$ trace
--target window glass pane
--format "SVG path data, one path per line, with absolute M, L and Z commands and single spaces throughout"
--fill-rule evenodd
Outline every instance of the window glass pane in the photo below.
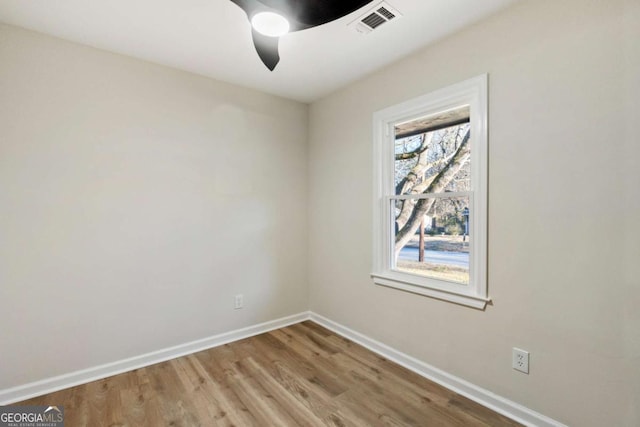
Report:
M 457 197 L 427 198 L 415 200 L 393 200 L 395 211 L 395 245 L 394 249 L 395 267 L 399 271 L 436 279 L 452 281 L 462 284 L 469 284 L 469 196 Z M 407 211 L 412 212 L 405 217 Z
M 470 141 L 469 107 L 465 106 L 455 110 L 401 124 L 396 126 L 394 182 L 395 194 L 400 195 L 426 193 L 437 193 L 447 191 L 470 191 Z

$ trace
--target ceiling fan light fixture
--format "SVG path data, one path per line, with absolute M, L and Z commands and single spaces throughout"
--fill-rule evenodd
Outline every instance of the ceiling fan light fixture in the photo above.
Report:
M 280 37 L 288 33 L 290 29 L 289 21 L 283 16 L 272 12 L 261 12 L 254 15 L 251 19 L 251 25 L 260 34 L 270 37 Z

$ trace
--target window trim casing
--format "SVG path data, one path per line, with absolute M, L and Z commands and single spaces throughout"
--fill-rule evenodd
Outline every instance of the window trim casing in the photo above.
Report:
M 373 116 L 373 169 L 374 173 L 373 252 L 373 271 L 371 275 L 374 283 L 483 310 L 490 301 L 487 288 L 487 258 L 488 134 L 488 74 L 481 75 L 437 90 L 376 112 Z M 391 269 L 393 232 L 391 225 L 391 195 L 396 193 L 393 188 L 395 125 L 456 107 L 470 105 L 470 129 L 472 137 L 471 154 L 471 195 L 470 242 L 471 248 L 469 285 L 464 285 L 415 275 Z

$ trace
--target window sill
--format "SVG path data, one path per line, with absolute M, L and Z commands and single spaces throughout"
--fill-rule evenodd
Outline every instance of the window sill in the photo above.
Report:
M 420 285 L 393 275 L 393 273 L 387 274 L 370 274 L 375 284 L 405 291 L 430 297 L 481 310 L 484 310 L 487 304 L 492 299 L 466 292 L 459 292 L 451 290 L 445 290 L 434 287 L 430 287 L 420 284 Z

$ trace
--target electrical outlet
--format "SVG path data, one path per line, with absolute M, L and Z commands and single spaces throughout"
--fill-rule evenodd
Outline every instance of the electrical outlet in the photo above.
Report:
M 529 352 L 517 348 L 513 348 L 512 355 L 512 365 L 513 369 L 517 370 L 524 373 L 529 374 Z
M 235 296 L 234 309 L 242 309 L 243 307 L 243 295 L 241 294 L 239 294 Z

